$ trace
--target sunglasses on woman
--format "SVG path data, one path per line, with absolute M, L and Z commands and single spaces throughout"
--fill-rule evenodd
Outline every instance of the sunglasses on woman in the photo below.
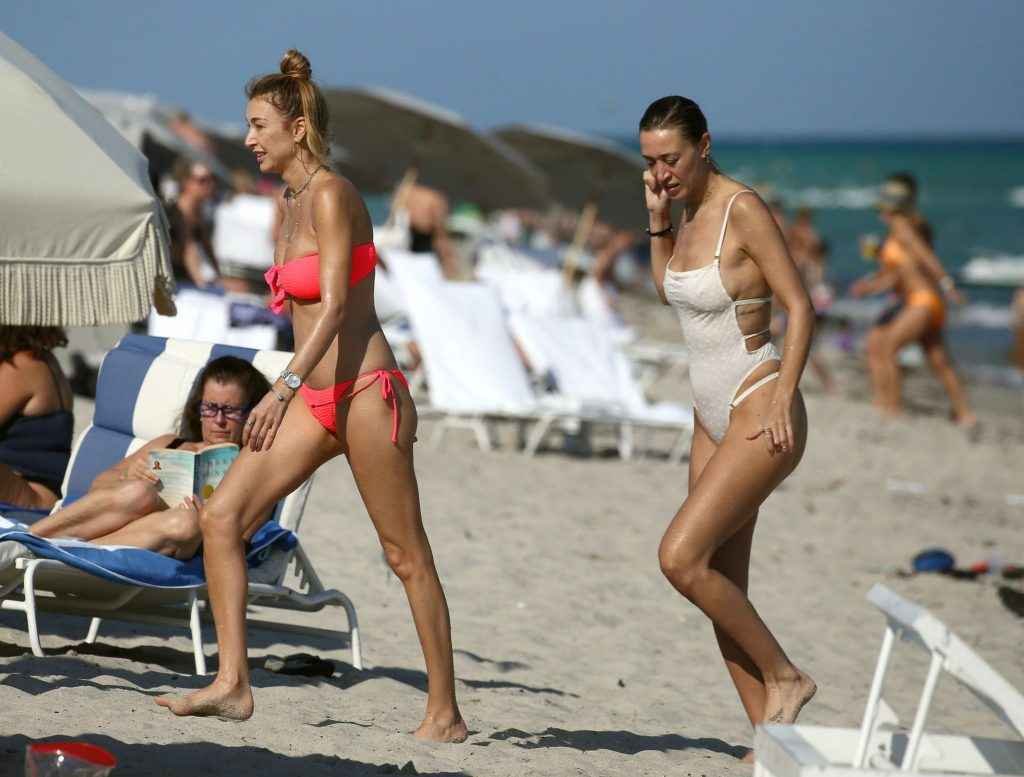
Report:
M 200 416 L 208 418 L 216 417 L 219 413 L 223 412 L 225 417 L 230 420 L 237 421 L 244 420 L 250 410 L 246 407 L 224 404 L 203 400 L 199 403 L 199 412 Z

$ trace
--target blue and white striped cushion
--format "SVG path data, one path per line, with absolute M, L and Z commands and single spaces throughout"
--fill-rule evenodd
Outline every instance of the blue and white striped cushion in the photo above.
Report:
M 199 372 L 208 361 L 221 356 L 232 355 L 250 362 L 272 382 L 286 365 L 293 354 L 277 351 L 257 351 L 252 349 L 193 341 L 161 338 L 135 334 L 126 336 L 105 357 L 99 373 L 93 422 L 80 437 L 75 445 L 63 485 L 64 498 L 58 507 L 70 504 L 85 494 L 95 477 L 153 438 L 177 431 L 182 408 Z M 280 503 L 274 517 L 287 528 L 296 528 L 309 481 Z

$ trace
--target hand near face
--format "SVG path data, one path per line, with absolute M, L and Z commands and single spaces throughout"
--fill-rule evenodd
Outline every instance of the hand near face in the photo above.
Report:
M 643 172 L 645 204 L 650 213 L 667 214 L 670 209 L 670 200 L 665 190 L 661 187 L 652 171 L 648 169 Z

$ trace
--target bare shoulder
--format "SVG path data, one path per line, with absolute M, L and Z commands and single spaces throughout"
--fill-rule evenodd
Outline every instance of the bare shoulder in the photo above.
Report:
M 730 199 L 734 197 L 730 216 L 732 220 L 739 224 L 751 226 L 757 223 L 763 218 L 775 222 L 767 205 L 758 193 L 748 187 L 740 185 L 736 190 L 728 195 Z
M 315 183 L 312 193 L 313 206 L 316 211 L 325 215 L 341 213 L 350 214 L 362 208 L 362 197 L 354 185 L 346 177 L 330 172 Z
M 18 351 L 8 359 L 0 362 L 0 374 L 4 374 L 6 380 L 15 379 L 23 381 L 30 381 L 38 375 L 45 375 L 48 371 L 47 363 L 29 351 Z

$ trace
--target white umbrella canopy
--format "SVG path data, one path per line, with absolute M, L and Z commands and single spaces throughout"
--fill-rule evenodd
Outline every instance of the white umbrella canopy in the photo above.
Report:
M 644 163 L 641 156 L 610 141 L 561 128 L 536 125 L 511 125 L 494 130 L 492 134 L 527 158 L 548 177 L 554 199 L 566 207 L 577 211 L 592 206 L 602 220 L 622 228 L 631 229 L 646 223 L 641 175 Z
M 4 119 L 0 124 L 0 300 L 0 323 L 18 325 L 86 326 L 137 321 L 147 317 L 156 291 L 160 312 L 174 311 L 169 297 L 171 270 L 166 220 L 148 179 L 146 159 L 68 84 L 27 51 L 0 32 L 0 102 L 4 107 Z
M 526 160 L 500 142 L 477 132 L 455 113 L 401 93 L 378 88 L 325 89 L 331 121 L 331 133 L 348 152 L 352 165 L 340 165 L 358 187 L 373 191 L 384 191 L 394 188 L 411 170 L 418 181 L 441 190 L 451 199 L 471 201 L 485 210 L 518 207 L 544 208 L 549 202 L 545 177 Z

